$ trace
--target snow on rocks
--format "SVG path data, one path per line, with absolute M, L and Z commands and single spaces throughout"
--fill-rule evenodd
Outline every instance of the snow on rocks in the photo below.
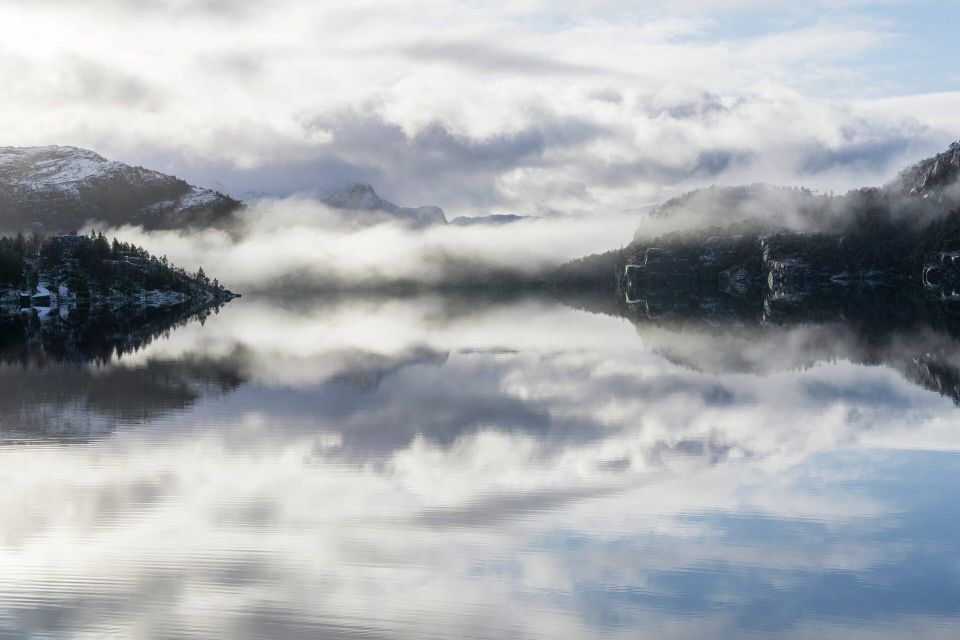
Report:
M 175 227 L 185 222 L 178 214 L 182 212 L 199 212 L 206 209 L 226 215 L 241 203 L 209 189 L 193 186 L 173 176 L 156 171 L 109 160 L 92 151 L 71 146 L 48 146 L 44 147 L 0 147 L 0 208 L 7 209 L 9 222 L 24 228 L 38 221 L 51 230 L 63 232 L 78 231 L 88 221 L 112 224 L 142 224 L 156 228 Z

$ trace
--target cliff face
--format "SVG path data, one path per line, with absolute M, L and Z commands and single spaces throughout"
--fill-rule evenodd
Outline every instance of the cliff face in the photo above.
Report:
M 768 312 L 776 306 L 808 298 L 838 305 L 851 294 L 888 295 L 881 292 L 896 289 L 943 300 L 960 300 L 960 251 L 929 252 L 925 249 L 940 243 L 930 242 L 931 230 L 913 230 L 894 226 L 845 234 L 805 234 L 793 232 L 723 234 L 706 237 L 688 235 L 662 238 L 650 244 L 635 243 L 620 253 L 616 281 L 619 294 L 627 305 L 662 304 L 665 299 L 724 300 L 734 305 L 742 304 Z
M 957 180 L 960 176 L 960 142 L 954 142 L 946 151 L 903 170 L 896 179 L 886 186 L 887 190 L 898 195 L 915 196 L 940 202 L 946 200 L 953 202 L 960 202 L 960 185 Z
M 147 228 L 175 228 L 213 224 L 240 206 L 239 202 L 217 192 L 193 186 L 180 179 L 159 172 L 107 160 L 94 152 L 74 147 L 49 146 L 45 147 L 0 147 L 0 231 L 19 231 L 39 221 L 51 232 L 75 232 L 89 221 L 115 225 L 142 225 Z

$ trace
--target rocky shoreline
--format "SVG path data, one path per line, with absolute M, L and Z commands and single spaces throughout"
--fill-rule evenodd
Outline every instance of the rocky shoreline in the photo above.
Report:
M 120 313 L 141 310 L 220 305 L 239 296 L 204 275 L 202 268 L 195 274 L 190 274 L 136 247 L 114 240 L 112 247 L 102 235 L 96 236 L 63 235 L 43 239 L 18 237 L 16 241 L 5 240 L 8 260 L 19 261 L 19 266 L 7 278 L 7 286 L 0 285 L 0 315 L 23 313 L 33 314 L 42 320 L 54 316 L 65 318 L 80 309 L 93 309 L 110 313 Z M 19 280 L 19 286 L 10 286 Z
M 683 240 L 643 247 L 635 246 L 625 252 L 616 287 L 627 302 L 661 294 L 667 291 L 678 293 L 685 292 L 714 293 L 739 298 L 761 298 L 784 299 L 833 292 L 840 295 L 852 288 L 869 288 L 899 286 L 913 282 L 948 296 L 956 295 L 953 290 L 960 264 L 947 263 L 943 253 L 914 273 L 902 268 L 902 260 L 894 253 L 868 258 L 845 251 L 844 236 L 829 236 L 820 234 L 777 233 L 745 235 L 715 235 L 702 240 Z

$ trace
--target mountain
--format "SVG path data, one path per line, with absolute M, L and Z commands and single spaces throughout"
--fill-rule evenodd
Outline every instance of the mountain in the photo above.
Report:
M 553 277 L 558 281 L 593 287 L 615 287 L 626 303 L 641 305 L 679 295 L 692 299 L 731 298 L 769 302 L 813 298 L 830 301 L 828 307 L 860 290 L 883 297 L 892 289 L 905 289 L 919 295 L 960 302 L 960 184 L 960 143 L 953 143 L 947 151 L 909 167 L 886 187 L 856 189 L 839 196 L 816 194 L 804 189 L 755 185 L 740 187 L 711 187 L 686 194 L 664 203 L 639 230 L 626 248 L 573 261 L 561 267 Z
M 369 184 L 356 183 L 343 189 L 321 194 L 320 199 L 326 205 L 336 209 L 352 212 L 356 221 L 365 224 L 376 224 L 381 222 L 398 221 L 413 227 L 422 227 L 448 224 L 443 209 L 435 206 L 401 207 L 380 197 Z
M 399 221 L 407 225 L 418 228 L 436 225 L 448 224 L 444 211 L 437 206 L 401 207 L 380 197 L 369 184 L 355 183 L 342 189 L 321 194 L 320 199 L 323 203 L 333 208 L 354 213 L 354 220 L 362 224 L 375 224 L 388 221 Z M 476 217 L 459 216 L 448 222 L 451 226 L 498 226 L 531 218 L 513 214 L 496 214 Z
M 941 202 L 946 199 L 954 203 L 960 200 L 960 185 L 957 180 L 960 176 L 960 141 L 951 144 L 946 151 L 935 156 L 921 161 L 903 170 L 885 189 L 895 194 L 916 196 Z
M 164 229 L 208 225 L 226 217 L 241 203 L 219 192 L 193 186 L 178 178 L 141 167 L 108 160 L 92 151 L 70 146 L 47 146 L 43 147 L 0 147 L 0 231 L 15 232 L 38 222 L 43 224 L 47 231 L 67 233 L 77 231 L 89 221 L 111 225 L 135 224 L 152 229 Z
M 834 230 L 847 224 L 852 212 L 862 208 L 865 202 L 915 218 L 921 224 L 960 204 L 960 142 L 953 142 L 945 152 L 923 160 L 902 170 L 892 181 L 880 188 L 866 187 L 838 196 L 815 193 L 803 187 L 783 187 L 760 184 L 737 186 L 710 186 L 679 195 L 654 208 L 649 215 L 651 220 L 677 220 L 687 227 L 723 225 L 751 220 L 773 229 L 778 223 L 783 229 Z M 640 225 L 635 234 L 634 240 L 649 239 L 645 225 Z

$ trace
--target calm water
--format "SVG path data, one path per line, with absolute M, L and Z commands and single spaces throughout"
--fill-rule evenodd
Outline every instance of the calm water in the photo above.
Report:
M 841 321 L 793 325 L 647 321 L 581 311 L 547 300 L 484 301 L 425 297 L 395 300 L 345 299 L 296 305 L 245 298 L 107 364 L 15 363 L 0 366 L 0 638 L 957 638 L 960 634 L 960 415 L 954 400 L 960 345 L 942 329 L 921 326 L 869 335 Z

